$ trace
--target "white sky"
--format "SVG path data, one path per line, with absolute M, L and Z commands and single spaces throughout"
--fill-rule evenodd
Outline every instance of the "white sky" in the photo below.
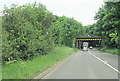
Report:
M 94 19 L 95 13 L 96 12 L 98 11 L 99 7 L 103 6 L 101 5 L 104 4 L 103 0 L 0 0 L 0 11 L 2 11 L 4 9 L 4 5 L 7 5 L 5 6 L 10 7 L 12 3 L 16 4 L 21 5 L 28 3 L 34 3 L 36 1 L 37 3 L 41 2 L 40 3 L 44 4 L 49 11 L 56 15 L 61 16 L 63 15 L 68 17 L 72 17 L 76 20 L 82 23 L 83 25 L 83 26 L 95 23 Z M 0 14 L 1 16 L 1 13 Z

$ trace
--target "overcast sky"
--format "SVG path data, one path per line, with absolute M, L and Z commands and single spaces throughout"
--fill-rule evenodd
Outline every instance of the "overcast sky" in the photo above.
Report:
M 0 10 L 1 12 L 4 8 L 4 4 L 5 5 L 8 7 L 10 7 L 12 3 L 16 4 L 21 5 L 28 3 L 34 3 L 36 1 L 38 3 L 40 2 L 41 3 L 45 5 L 46 5 L 46 7 L 49 11 L 53 12 L 53 14 L 60 16 L 65 15 L 63 16 L 72 17 L 76 20 L 80 22 L 85 26 L 86 25 L 92 24 L 96 21 L 94 21 L 95 12 L 97 12 L 99 8 L 100 7 L 104 4 L 103 0 L 0 0 Z

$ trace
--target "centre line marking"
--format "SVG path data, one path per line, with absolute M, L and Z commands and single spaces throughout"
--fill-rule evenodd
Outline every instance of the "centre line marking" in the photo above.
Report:
M 100 61 L 102 62 L 111 68 L 115 71 L 119 73 L 120 73 L 120 71 L 115 68 L 109 64 L 98 57 L 94 55 L 88 51 L 89 53 Z

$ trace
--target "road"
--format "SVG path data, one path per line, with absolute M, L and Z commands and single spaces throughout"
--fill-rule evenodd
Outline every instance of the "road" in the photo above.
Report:
M 94 49 L 95 50 L 85 51 L 79 51 L 73 54 L 63 62 L 60 64 L 45 76 L 41 79 L 118 79 L 118 71 L 117 73 L 118 67 L 118 57 L 116 55 L 112 55 L 107 53 L 100 52 Z

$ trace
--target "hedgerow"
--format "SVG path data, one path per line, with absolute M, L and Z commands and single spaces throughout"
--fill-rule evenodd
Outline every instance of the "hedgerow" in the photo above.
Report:
M 35 4 L 28 4 L 20 6 L 13 4 L 11 8 L 8 9 L 6 6 L 4 10 L 3 9 L 2 24 L 2 59 L 4 64 L 7 61 L 22 60 L 26 60 L 31 59 L 35 56 L 47 54 L 54 46 L 59 45 L 64 45 L 72 47 L 74 47 L 75 37 L 78 36 L 83 35 L 84 33 L 83 27 L 81 23 L 79 22 L 78 22 L 72 18 L 69 18 L 65 16 L 60 17 L 52 14 L 50 11 L 48 11 L 44 5 L 40 3 L 39 4 L 33 3 Z

